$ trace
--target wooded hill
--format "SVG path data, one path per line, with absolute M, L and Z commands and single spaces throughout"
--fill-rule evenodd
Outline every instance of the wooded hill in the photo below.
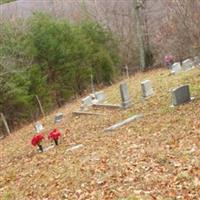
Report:
M 24 24 L 24 22 L 19 22 L 14 24 L 4 23 L 1 25 L 0 36 L 0 43 L 1 47 L 0 52 L 0 93 L 2 97 L 0 103 L 0 110 L 5 116 L 11 129 L 12 130 L 27 121 L 35 121 L 41 114 L 38 109 L 38 103 L 36 99 L 36 94 L 42 104 L 46 113 L 47 113 L 55 108 L 59 107 L 71 99 L 76 98 L 77 95 L 81 95 L 87 90 L 90 85 L 92 74 L 95 84 L 109 84 L 114 80 L 117 75 L 118 71 L 119 58 L 117 50 L 118 48 L 116 40 L 112 33 L 103 28 L 98 24 L 93 21 L 83 21 L 80 23 L 74 23 L 56 19 L 48 15 L 40 14 L 36 14 Z

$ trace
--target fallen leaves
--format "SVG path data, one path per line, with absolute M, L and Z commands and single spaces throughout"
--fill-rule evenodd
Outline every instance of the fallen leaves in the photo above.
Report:
M 169 108 L 170 102 L 169 89 L 183 82 L 185 78 L 184 76 L 188 77 L 191 83 L 195 85 L 200 84 L 200 78 L 194 75 L 195 71 L 188 72 L 186 75 L 178 76 L 163 76 L 158 79 L 160 73 L 167 74 L 166 70 L 157 70 L 143 74 L 139 74 L 129 81 L 130 93 L 133 98 L 135 103 L 133 107 L 127 110 L 118 111 L 105 109 L 100 111 L 107 115 L 101 117 L 87 116 L 73 117 L 71 113 L 79 107 L 79 102 L 75 102 L 60 109 L 64 116 L 63 120 L 57 127 L 63 133 L 58 147 L 50 149 L 44 153 L 40 154 L 32 148 L 29 141 L 33 134 L 31 125 L 24 128 L 13 134 L 19 134 L 20 138 L 17 142 L 16 137 L 12 135 L 0 141 L 0 199 L 18 199 L 22 200 L 39 199 L 47 200 L 56 199 L 102 199 L 106 199 L 110 200 L 115 199 L 145 199 L 143 200 L 163 199 L 198 200 L 200 197 L 200 121 L 200 100 L 195 92 L 197 99 L 193 102 L 173 109 Z M 135 113 L 144 113 L 144 119 L 133 124 L 129 124 L 115 131 L 114 134 L 105 134 L 102 130 L 118 121 L 134 114 Z M 153 81 L 156 93 L 153 97 L 144 102 L 140 102 L 140 88 L 139 81 L 144 79 L 144 76 Z M 113 103 L 119 103 L 118 83 L 106 89 L 108 100 Z M 47 129 L 46 133 L 54 127 L 52 114 L 45 119 L 44 124 Z M 45 146 L 49 145 L 48 141 L 44 141 Z

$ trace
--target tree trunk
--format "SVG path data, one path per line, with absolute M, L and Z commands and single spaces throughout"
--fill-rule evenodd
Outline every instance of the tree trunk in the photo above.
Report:
M 6 129 L 7 134 L 10 135 L 11 133 L 8 125 L 5 117 L 3 113 L 0 113 L 1 117 L 1 118 Z
M 140 12 L 141 4 L 140 6 L 138 0 L 133 0 L 133 13 L 135 17 L 136 25 L 137 36 L 138 40 L 137 40 L 139 48 L 140 62 L 140 67 L 143 72 L 145 68 L 146 67 L 145 58 L 145 50 L 144 43 L 143 32 L 141 27 L 140 16 Z
M 41 112 L 43 116 L 44 118 L 45 116 L 45 114 L 41 103 L 38 96 L 36 94 L 36 98 Z

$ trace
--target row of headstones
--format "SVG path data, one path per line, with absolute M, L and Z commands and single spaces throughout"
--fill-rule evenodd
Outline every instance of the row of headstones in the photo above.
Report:
M 100 92 L 95 92 L 95 93 L 88 96 L 83 99 L 82 98 L 81 105 L 81 109 L 84 109 L 89 107 L 93 105 L 94 104 L 102 103 L 105 102 L 106 96 L 104 92 L 102 91 L 98 91 Z M 126 82 L 124 82 L 120 84 L 120 87 L 121 103 L 122 101 L 121 106 L 123 108 L 127 108 L 131 106 L 132 105 L 132 101 L 129 95 L 128 86 Z M 146 80 L 142 82 L 141 81 L 142 97 L 144 97 L 145 98 L 153 95 L 153 89 L 150 80 Z
M 172 99 L 172 106 L 176 106 L 188 102 L 192 99 L 190 94 L 190 90 L 189 85 L 183 85 L 181 86 L 176 88 L 171 91 Z M 82 106 L 87 107 L 91 106 L 95 103 L 104 102 L 105 100 L 105 95 L 103 91 L 99 91 L 94 94 L 94 96 L 91 95 L 86 97 L 83 99 L 82 100 Z M 128 108 L 132 105 L 132 101 L 129 95 L 128 88 L 128 86 L 126 82 L 120 84 L 120 91 L 122 103 L 121 102 L 121 107 L 124 108 Z M 142 82 L 141 81 L 142 96 L 143 98 L 147 98 L 153 95 L 154 93 L 152 85 L 150 80 L 146 80 Z M 63 116 L 63 113 L 58 113 L 55 115 L 54 122 L 54 123 L 58 123 L 62 120 Z M 40 132 L 44 129 L 43 125 L 39 122 L 36 122 L 35 125 L 36 132 Z
M 194 57 L 194 61 L 190 60 L 192 59 L 187 59 L 182 62 L 182 66 L 180 62 L 175 62 L 171 67 L 171 74 L 177 74 L 181 72 L 182 71 L 187 71 L 195 67 L 196 66 L 200 66 L 200 59 L 198 56 Z
M 175 88 L 171 90 L 172 100 L 172 106 L 176 106 L 187 102 L 191 100 L 190 91 L 189 85 L 182 85 L 182 86 Z M 122 108 L 127 108 L 131 106 L 132 105 L 132 101 L 129 95 L 128 88 L 128 86 L 126 82 L 120 84 L 120 89 L 121 99 L 122 103 L 121 104 Z M 103 91 L 102 91 L 94 93 L 95 99 L 93 100 L 91 96 L 91 95 L 86 97 L 83 99 L 82 100 L 82 107 L 87 107 L 91 106 L 95 103 L 101 102 L 105 100 L 105 95 Z M 150 80 L 146 80 L 141 82 L 142 97 L 145 98 L 147 98 L 153 95 L 154 93 L 154 91 Z
M 91 94 L 87 96 L 81 100 L 81 109 L 84 109 L 93 105 L 94 104 L 98 103 L 102 103 L 105 102 L 106 97 L 104 92 L 102 91 L 98 91 L 100 92 L 96 92 L 93 94 Z

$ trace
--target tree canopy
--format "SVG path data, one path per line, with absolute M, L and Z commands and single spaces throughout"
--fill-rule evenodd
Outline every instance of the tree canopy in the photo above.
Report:
M 36 118 L 39 114 L 37 103 L 35 95 L 38 95 L 46 111 L 62 105 L 67 101 L 77 95 L 81 95 L 90 85 L 90 75 L 93 74 L 95 83 L 109 84 L 117 73 L 117 66 L 119 62 L 117 51 L 117 45 L 116 40 L 112 34 L 93 21 L 83 21 L 80 23 L 71 23 L 65 20 L 59 20 L 45 14 L 37 13 L 25 23 L 9 24 L 2 24 L 2 28 L 0 32 L 0 75 L 0 81 L 1 87 L 0 92 L 2 97 L 0 103 L 0 110 L 5 114 L 12 129 L 17 124 L 28 120 Z

